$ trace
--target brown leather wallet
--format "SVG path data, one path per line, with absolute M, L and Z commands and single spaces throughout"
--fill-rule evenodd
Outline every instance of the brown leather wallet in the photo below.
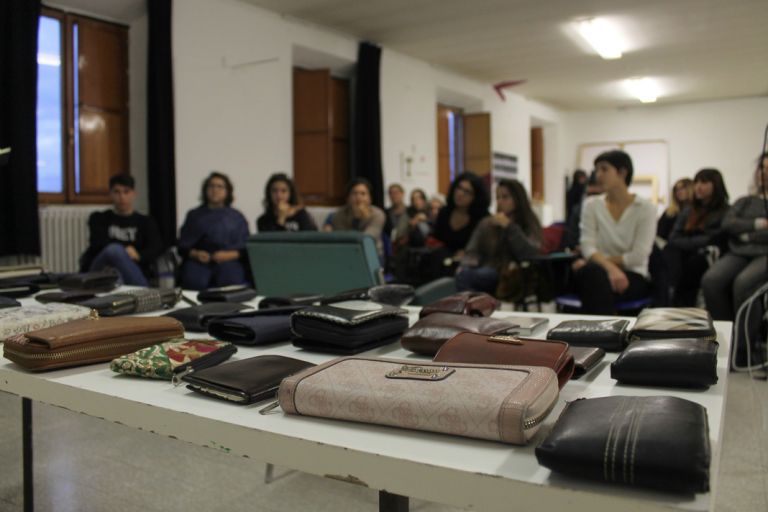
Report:
M 29 370 L 36 371 L 56 369 L 110 361 L 115 358 L 170 339 L 183 337 L 184 331 L 183 326 L 175 319 L 163 317 L 141 317 L 103 318 L 93 317 L 74 321 L 48 328 L 30 332 L 10 338 L 4 343 L 4 357 Z
M 448 313 L 472 316 L 476 316 L 489 317 L 499 306 L 499 301 L 487 293 L 481 292 L 476 292 L 466 291 L 453 294 L 423 307 L 420 313 L 420 318 L 436 313 Z
M 486 334 L 502 334 L 513 330 L 519 326 L 517 322 L 501 318 L 477 317 L 447 313 L 434 313 L 419 320 L 402 335 L 401 342 L 403 348 L 419 354 L 434 356 L 444 343 L 458 334 L 464 332 L 470 332 Z
M 573 378 L 574 380 L 578 379 L 594 368 L 598 363 L 604 359 L 606 352 L 602 348 L 596 347 L 581 347 L 569 346 L 569 351 L 574 358 L 575 366 Z
M 466 332 L 453 337 L 444 344 L 434 357 L 433 362 L 480 364 L 514 365 L 533 366 L 543 366 L 552 369 L 557 375 L 559 388 L 562 388 L 571 377 L 574 371 L 574 357 L 568 352 L 568 343 L 552 340 L 542 340 L 518 337 L 514 335 L 486 335 Z

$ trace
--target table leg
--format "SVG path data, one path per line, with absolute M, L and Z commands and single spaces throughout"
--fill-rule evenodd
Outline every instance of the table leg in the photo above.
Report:
M 22 397 L 22 439 L 23 461 L 23 500 L 25 512 L 32 512 L 34 509 L 34 494 L 33 471 L 33 441 L 32 418 L 32 403 L 31 399 Z
M 395 494 L 391 494 L 385 491 L 379 491 L 379 512 L 409 512 L 409 499 L 408 497 Z

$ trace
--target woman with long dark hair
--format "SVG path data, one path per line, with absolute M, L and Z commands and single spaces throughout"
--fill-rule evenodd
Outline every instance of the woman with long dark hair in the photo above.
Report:
M 203 182 L 201 192 L 202 205 L 189 211 L 181 228 L 178 246 L 179 252 L 184 260 L 181 269 L 181 286 L 186 289 L 201 290 L 210 287 L 246 283 L 248 279 L 244 266 L 241 260 L 244 255 L 245 243 L 249 234 L 247 221 L 241 212 L 231 207 L 234 200 L 233 185 L 225 174 L 214 171 Z
M 460 260 L 463 256 L 463 252 L 474 230 L 480 221 L 487 216 L 490 203 L 489 195 L 485 184 L 481 178 L 472 172 L 467 171 L 457 177 L 451 185 L 447 198 L 447 204 L 439 213 L 433 229 L 433 237 L 451 251 L 454 260 Z
M 527 193 L 521 183 L 516 180 L 502 180 L 496 190 L 497 213 L 480 221 L 466 248 L 461 268 L 456 278 L 457 287 L 460 291 L 473 290 L 494 294 L 497 288 L 499 276 L 511 263 L 537 255 L 540 249 L 542 230 L 539 220 L 531 208 Z
M 768 152 L 760 156 L 754 178 L 754 194 L 739 198 L 727 212 L 722 223 L 723 230 L 729 235 L 729 252 L 719 259 L 704 275 L 701 282 L 707 308 L 715 320 L 732 320 L 740 305 L 760 286 L 768 280 L 768 213 L 765 208 L 768 203 Z
M 298 231 L 317 230 L 315 223 L 301 203 L 293 181 L 286 175 L 282 173 L 276 173 L 270 177 L 265 187 L 263 204 L 265 211 L 257 220 L 258 232 L 281 231 Z
M 692 204 L 679 214 L 664 251 L 667 268 L 674 289 L 673 296 L 673 305 L 679 307 L 691 307 L 696 305 L 696 298 L 702 277 L 709 266 L 708 247 L 713 247 L 717 251 L 725 248 L 721 225 L 728 208 L 728 193 L 721 174 L 717 169 L 705 168 L 696 173 L 693 182 L 694 191 Z
M 372 236 L 376 243 L 380 258 L 383 254 L 382 234 L 386 220 L 386 214 L 382 209 L 372 204 L 372 185 L 366 178 L 355 178 L 348 184 L 346 193 L 347 203 L 332 214 L 329 223 L 325 224 L 324 231 L 358 231 Z

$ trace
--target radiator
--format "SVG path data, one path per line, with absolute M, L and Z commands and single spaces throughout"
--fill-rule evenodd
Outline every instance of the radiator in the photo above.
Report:
M 39 209 L 41 249 L 41 262 L 44 269 L 50 272 L 75 272 L 79 270 L 79 260 L 88 245 L 89 237 L 87 221 L 92 212 L 105 209 L 105 205 L 91 205 L 87 206 L 44 206 Z

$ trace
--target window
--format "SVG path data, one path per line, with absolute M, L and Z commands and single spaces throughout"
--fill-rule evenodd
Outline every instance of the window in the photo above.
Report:
M 40 201 L 44 203 L 93 203 L 108 202 L 108 180 L 113 175 L 129 171 L 127 50 L 128 34 L 126 27 L 45 8 L 40 17 L 38 41 L 37 168 L 37 184 Z

